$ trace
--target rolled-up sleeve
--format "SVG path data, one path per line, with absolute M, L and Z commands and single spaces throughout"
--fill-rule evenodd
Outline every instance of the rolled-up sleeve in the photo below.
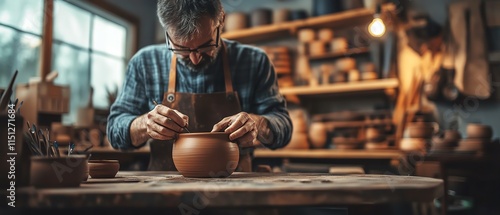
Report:
M 147 112 L 147 102 L 144 97 L 145 93 L 144 75 L 144 71 L 141 67 L 140 60 L 137 58 L 132 58 L 128 64 L 125 79 L 122 88 L 118 94 L 117 98 L 110 108 L 110 113 L 108 117 L 107 130 L 108 138 L 113 148 L 118 149 L 132 149 L 137 148 L 131 143 L 130 132 L 130 126 L 133 120 L 139 116 Z
M 287 145 L 291 138 L 292 131 L 293 129 L 292 124 L 286 105 L 286 99 L 280 94 L 277 82 L 277 76 L 271 63 L 266 54 L 263 54 L 258 57 L 258 78 L 256 82 L 254 97 L 255 104 L 254 105 L 256 113 L 266 118 L 269 122 L 270 129 L 272 130 L 274 136 L 274 140 L 272 144 L 266 144 L 266 148 L 274 149 L 281 148 Z

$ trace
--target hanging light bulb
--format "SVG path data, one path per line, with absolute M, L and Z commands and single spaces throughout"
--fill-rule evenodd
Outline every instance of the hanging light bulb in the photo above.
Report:
M 386 27 L 383 21 L 380 17 L 381 6 L 379 5 L 377 5 L 376 13 L 374 14 L 374 18 L 370 24 L 368 26 L 368 30 L 371 35 L 375 37 L 379 37 L 383 36 L 386 30 Z
M 369 24 L 368 29 L 369 33 L 373 36 L 375 37 L 379 37 L 383 36 L 386 30 L 386 28 L 384 22 L 379 17 L 375 17 L 371 23 Z

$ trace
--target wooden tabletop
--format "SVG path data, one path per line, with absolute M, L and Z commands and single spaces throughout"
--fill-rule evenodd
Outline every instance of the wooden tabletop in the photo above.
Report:
M 196 204 L 197 199 L 207 200 L 207 207 L 221 208 L 228 207 L 294 206 L 323 205 L 347 205 L 404 202 L 429 202 L 442 195 L 442 180 L 437 179 L 409 176 L 377 175 L 359 175 L 337 176 L 326 174 L 282 173 L 243 173 L 237 172 L 227 178 L 186 178 L 175 172 L 160 172 L 145 171 L 141 172 L 119 172 L 115 178 L 109 179 L 90 179 L 76 188 L 38 189 L 31 187 L 20 188 L 18 192 L 19 198 L 15 197 L 20 207 L 39 208 L 77 208 L 114 207 L 118 206 L 140 208 L 158 207 L 163 208 L 177 208 L 180 204 L 191 205 Z
M 405 153 L 399 150 L 392 149 L 384 150 L 349 150 L 327 149 L 315 149 L 303 150 L 294 149 L 296 150 L 288 149 L 275 150 L 261 149 L 256 149 L 254 153 L 255 158 L 302 158 L 325 159 L 398 159 L 405 156 Z

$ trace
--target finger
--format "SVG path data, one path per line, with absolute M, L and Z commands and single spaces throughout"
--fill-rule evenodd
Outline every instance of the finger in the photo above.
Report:
M 239 128 L 235 131 L 231 133 L 230 132 L 229 139 L 231 140 L 235 140 L 240 138 L 241 137 L 242 137 L 253 130 L 254 130 L 255 123 L 252 121 L 248 121 L 248 122 Z M 228 130 L 227 128 L 226 130 Z
M 246 124 L 249 119 L 249 118 L 248 114 L 238 114 L 234 120 L 233 119 L 231 123 L 225 130 L 225 132 L 230 133 L 232 133 L 241 127 Z
M 158 140 L 170 140 L 174 138 L 171 137 L 165 136 L 155 131 L 149 131 L 148 133 L 151 138 Z
M 236 141 L 240 147 L 250 147 L 254 145 L 253 143 L 255 138 L 254 132 L 249 132 L 247 133 Z
M 177 124 L 171 119 L 160 114 L 155 114 L 155 112 L 148 114 L 148 119 L 152 120 L 155 123 L 174 131 L 180 132 L 182 131 L 182 127 Z
M 178 115 L 180 116 L 184 123 L 178 124 L 184 127 L 188 126 L 189 121 L 189 117 L 186 115 L 174 109 L 174 110 L 177 114 Z
M 183 127 L 186 125 L 186 124 L 183 118 L 181 117 L 183 116 L 185 116 L 185 115 L 175 110 L 162 105 L 159 105 L 155 107 L 156 112 L 157 112 L 161 115 L 171 119 L 177 124 Z M 181 116 L 179 114 L 183 115 Z
M 221 120 L 221 121 L 214 125 L 212 131 L 210 132 L 222 131 L 226 129 L 229 125 L 231 121 L 231 118 L 229 117 L 225 117 L 225 118 Z
M 164 136 L 168 137 L 172 139 L 172 138 L 176 137 L 177 133 L 177 132 L 161 125 L 154 122 L 153 122 L 148 125 L 148 129 Z

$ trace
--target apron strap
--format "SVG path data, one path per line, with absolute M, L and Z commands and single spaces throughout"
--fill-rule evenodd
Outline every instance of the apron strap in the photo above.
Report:
M 224 74 L 225 88 L 226 94 L 230 97 L 235 94 L 234 93 L 231 77 L 229 62 L 229 59 L 227 55 L 227 49 L 225 44 L 222 40 L 222 44 L 223 66 Z M 176 54 L 173 54 L 170 67 L 169 76 L 169 80 L 168 93 L 173 95 L 176 91 L 176 74 L 177 58 Z M 168 101 L 171 102 L 173 101 Z

